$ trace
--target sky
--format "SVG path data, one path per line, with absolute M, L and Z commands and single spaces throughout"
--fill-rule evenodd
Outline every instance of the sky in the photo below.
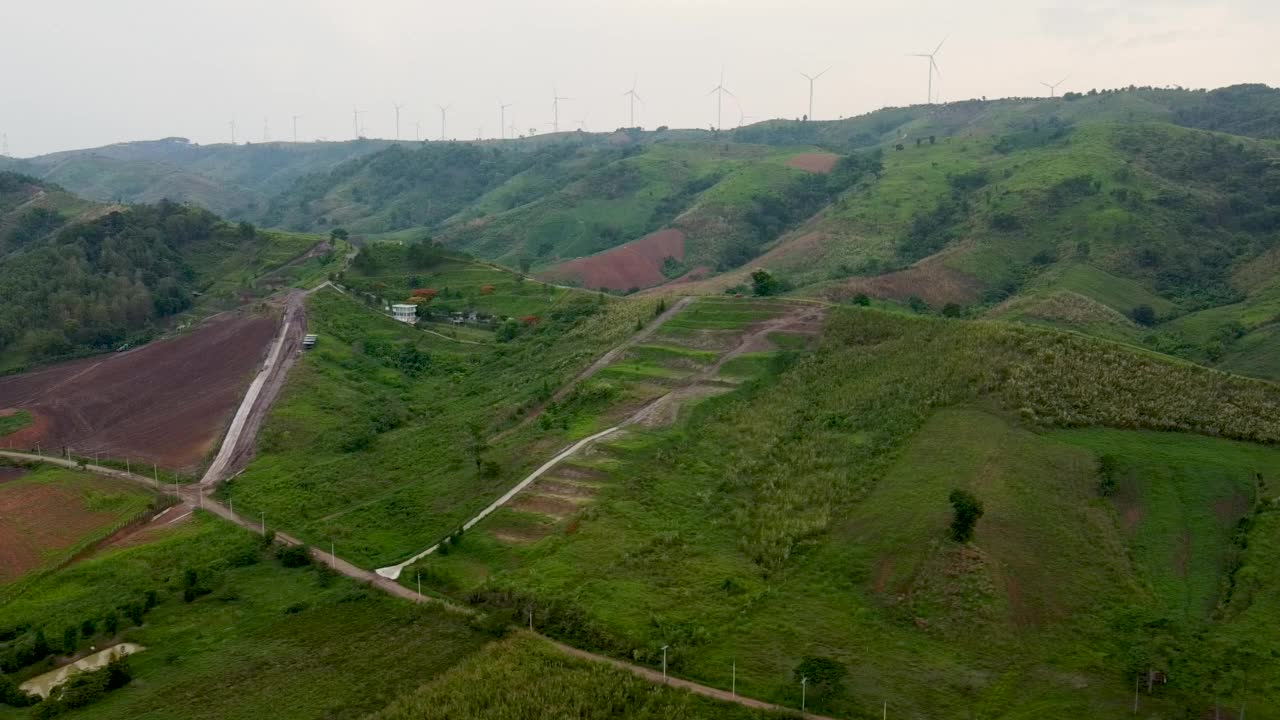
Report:
M 180 136 L 202 143 L 230 142 L 234 121 L 236 142 L 293 139 L 292 116 L 297 115 L 297 140 L 345 140 L 354 135 L 353 109 L 361 109 L 360 130 L 366 137 L 396 137 L 395 105 L 400 103 L 400 139 L 442 137 L 440 105 L 450 105 L 444 136 L 461 139 L 500 136 L 500 103 L 508 103 L 505 134 L 551 131 L 553 95 L 561 94 L 559 129 L 609 130 L 629 124 L 628 89 L 637 89 L 636 125 L 707 128 L 717 122 L 717 98 L 707 93 L 724 77 L 723 125 L 807 114 L 809 83 L 801 74 L 830 70 L 815 83 L 814 117 L 832 119 L 927 101 L 927 60 L 907 55 L 931 51 L 943 38 L 936 89 L 942 101 L 1047 94 L 1040 84 L 1068 78 L 1058 92 L 1138 85 L 1210 88 L 1240 83 L 1280 84 L 1280 56 L 1272 44 L 1280 23 L 1280 4 L 1271 0 L 1059 0 L 1040 3 L 1017 0 L 866 2 L 855 0 L 121 0 L 53 0 L 7 4 L 0 63 L 7 70 L 0 98 L 0 127 L 10 155 L 23 157 L 114 142 Z

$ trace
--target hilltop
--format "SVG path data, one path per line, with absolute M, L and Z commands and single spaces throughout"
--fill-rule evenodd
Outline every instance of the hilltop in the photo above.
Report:
M 95 148 L 58 152 L 21 160 L 0 158 L 0 170 L 13 170 L 61 185 L 77 195 L 96 201 L 133 204 L 158 202 L 165 199 L 180 203 L 192 203 L 220 215 L 246 218 L 259 210 L 262 198 L 284 191 L 298 177 L 327 170 L 341 163 L 388 147 L 389 141 L 360 139 L 355 141 L 298 143 L 273 142 L 259 143 L 198 145 L 180 137 L 121 143 Z

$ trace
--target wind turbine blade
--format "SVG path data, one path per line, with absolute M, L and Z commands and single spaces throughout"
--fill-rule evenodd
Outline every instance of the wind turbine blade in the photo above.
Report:
M 949 38 L 949 33 L 939 44 L 932 54 L 936 55 L 947 41 Z
M 639 101 L 643 104 L 643 102 L 644 102 L 640 96 L 633 91 L 633 97 L 635 97 L 635 99 Z
M 717 86 L 711 90 L 707 93 L 708 96 L 714 94 L 722 89 L 722 87 L 721 86 Z
M 733 94 L 733 93 L 726 89 L 722 89 L 724 93 L 736 99 L 736 95 Z
M 815 80 L 821 77 L 827 73 L 833 67 L 829 67 L 825 69 L 814 77 Z
M 931 57 L 930 59 L 931 67 L 938 76 L 941 77 L 941 72 L 939 67 L 935 61 Z
M 1070 73 L 1069 73 L 1061 79 L 1055 86 L 1063 84 L 1066 80 L 1070 78 Z

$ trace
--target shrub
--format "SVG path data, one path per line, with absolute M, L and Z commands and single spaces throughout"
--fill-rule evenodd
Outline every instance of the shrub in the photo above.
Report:
M 853 304 L 864 307 L 870 306 L 871 302 L 869 296 L 865 293 L 859 292 L 853 298 Z
M 304 567 L 312 563 L 312 559 L 306 547 L 301 545 L 295 545 L 291 546 L 281 546 L 276 551 L 276 557 L 285 568 L 295 568 Z
M 1099 460 L 1099 469 L 1098 492 L 1100 496 L 1107 497 L 1113 494 L 1115 490 L 1117 482 L 1117 477 L 1119 470 L 1119 459 L 1112 455 L 1104 455 Z
M 960 489 L 954 489 L 950 494 L 949 498 L 954 514 L 950 529 L 951 538 L 957 542 L 965 543 L 972 539 L 976 522 L 984 513 L 984 508 L 982 502 L 970 492 Z
M 957 318 L 961 316 L 963 311 L 960 305 L 954 302 L 952 303 L 947 303 L 943 308 L 942 312 L 943 316 L 950 318 Z
M 779 287 L 777 279 L 765 269 L 756 269 L 751 275 L 753 293 L 757 296 L 768 296 L 777 294 Z
M 841 684 L 846 674 L 846 669 L 842 664 L 829 658 L 810 656 L 804 658 L 797 666 L 794 671 L 796 679 L 807 678 L 807 694 L 816 700 L 827 698 L 839 694 L 842 689 Z
M 1155 310 L 1149 305 L 1142 304 L 1134 307 L 1131 313 L 1132 319 L 1141 326 L 1149 327 L 1155 324 L 1157 320 Z

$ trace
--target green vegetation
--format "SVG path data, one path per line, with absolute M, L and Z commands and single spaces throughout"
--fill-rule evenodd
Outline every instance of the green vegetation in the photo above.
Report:
M 152 203 L 165 199 L 178 203 L 189 203 L 222 215 L 253 220 L 265 209 L 259 200 L 286 191 L 298 178 L 325 171 L 342 163 L 388 148 L 390 141 L 364 139 L 342 142 L 224 144 L 198 145 L 177 137 L 151 141 L 121 143 L 103 147 L 54 153 L 21 161 L 18 170 L 46 181 L 57 183 L 80 196 L 101 202 Z
M 106 351 L 151 338 L 174 316 L 193 309 L 219 309 L 219 302 L 242 301 L 264 290 L 244 286 L 234 278 L 246 279 L 274 263 L 285 262 L 315 244 L 314 238 L 260 232 L 247 223 L 231 225 L 202 210 L 166 202 L 153 206 L 139 206 L 63 227 L 55 234 L 27 246 L 23 252 L 0 258 L 0 291 L 11 308 L 0 320 L 0 371 L 14 371 L 28 364 Z
M 464 619 L 437 606 L 412 606 L 313 566 L 292 569 L 267 555 L 259 538 L 201 513 L 195 521 L 173 529 L 147 545 L 112 552 L 79 563 L 33 585 L 22 597 L 0 607 L 0 651 L 31 640 L 40 631 L 46 639 L 63 638 L 63 627 L 80 629 L 78 647 L 128 640 L 147 647 L 128 659 L 133 684 L 107 692 L 90 704 L 61 716 L 71 718 L 260 718 L 267 707 L 279 718 L 359 717 L 379 709 L 402 692 L 403 687 L 447 670 L 482 645 L 486 637 L 470 629 Z M 1 718 L 41 717 L 40 705 L 24 710 L 0 707 Z M 18 682 L 49 667 L 52 658 L 9 675 Z M 137 623 L 129 616 L 132 607 L 147 607 Z
M 568 657 L 534 638 L 518 636 L 485 648 L 449 672 L 402 698 L 370 720 L 514 720 L 537 717 L 570 717 L 585 720 L 608 719 L 637 720 L 742 720 L 782 716 L 696 696 L 686 691 L 661 686 L 609 665 Z
M 526 282 L 530 295 L 513 294 L 511 301 L 540 303 L 539 322 L 520 326 L 506 342 L 475 345 L 454 342 L 395 321 L 331 289 L 308 299 L 308 330 L 321 336 L 317 348 L 305 355 L 291 373 L 287 387 L 266 421 L 253 464 L 224 489 L 239 511 L 252 515 L 265 512 L 269 522 L 320 546 L 334 540 L 344 557 L 369 568 L 389 564 L 437 542 L 539 463 L 550 450 L 584 429 L 570 422 L 571 407 L 558 410 L 565 421 L 549 427 L 523 420 L 584 366 L 634 331 L 635 322 L 653 315 L 649 303 L 623 303 L 584 293 L 556 291 L 549 296 L 541 286 Z M 468 426 L 479 426 L 484 437 L 506 430 L 477 457 L 468 451 Z M 502 295 L 476 296 L 479 302 Z
M 10 465 L 8 460 L 0 460 L 0 471 L 22 471 L 21 475 L 0 479 L 0 506 L 6 510 L 0 515 L 0 536 L 5 537 L 6 553 L 0 561 L 0 604 L 23 593 L 37 577 L 68 562 L 131 522 L 142 520 L 155 512 L 159 503 L 127 481 L 97 476 L 61 467 L 40 465 L 28 467 Z
M 814 709 L 839 716 L 871 713 L 885 700 L 907 716 L 936 717 L 1000 711 L 1011 717 L 1108 715 L 1131 704 L 1133 676 L 1149 666 L 1169 673 L 1171 683 L 1141 702 L 1156 716 L 1210 708 L 1215 674 L 1248 673 L 1253 685 L 1236 684 L 1222 694 L 1261 713 L 1280 668 L 1270 659 L 1251 666 L 1229 651 L 1199 665 L 1205 647 L 1248 632 L 1217 615 L 1218 590 L 1233 577 L 1241 546 L 1232 529 L 1249 514 L 1249 501 L 1204 512 L 1204 501 L 1232 498 L 1280 465 L 1276 449 L 1199 436 L 1144 432 L 1143 428 L 1228 435 L 1275 445 L 1276 386 L 1238 379 L 1084 337 L 1009 325 L 919 319 L 870 311 L 841 311 L 832 316 L 820 350 L 731 394 L 703 401 L 670 430 L 633 430 L 583 463 L 602 472 L 592 504 L 528 541 L 513 543 L 509 516 L 494 515 L 445 556 L 432 556 L 411 570 L 437 590 L 493 608 L 533 609 L 535 627 L 577 644 L 656 665 L 666 644 L 671 665 L 679 674 L 724 687 L 736 658 L 739 692 L 798 706 L 796 667 L 815 655 L 839 663 L 848 674 Z M 956 487 L 981 498 L 985 512 L 969 545 L 950 543 L 948 494 Z M 1117 456 L 1117 490 L 1109 499 L 1098 496 L 1100 455 Z M 1152 524 L 1125 525 L 1127 497 L 1141 492 Z M 1185 575 L 1173 564 L 1186 535 L 1191 537 Z M 1251 586 L 1259 603 L 1278 589 L 1264 580 Z M 1091 425 L 1110 430 L 1042 430 Z
M 18 410 L 6 414 L 0 415 L 0 437 L 11 434 L 28 426 L 32 423 L 33 419 L 30 413 L 24 410 Z

